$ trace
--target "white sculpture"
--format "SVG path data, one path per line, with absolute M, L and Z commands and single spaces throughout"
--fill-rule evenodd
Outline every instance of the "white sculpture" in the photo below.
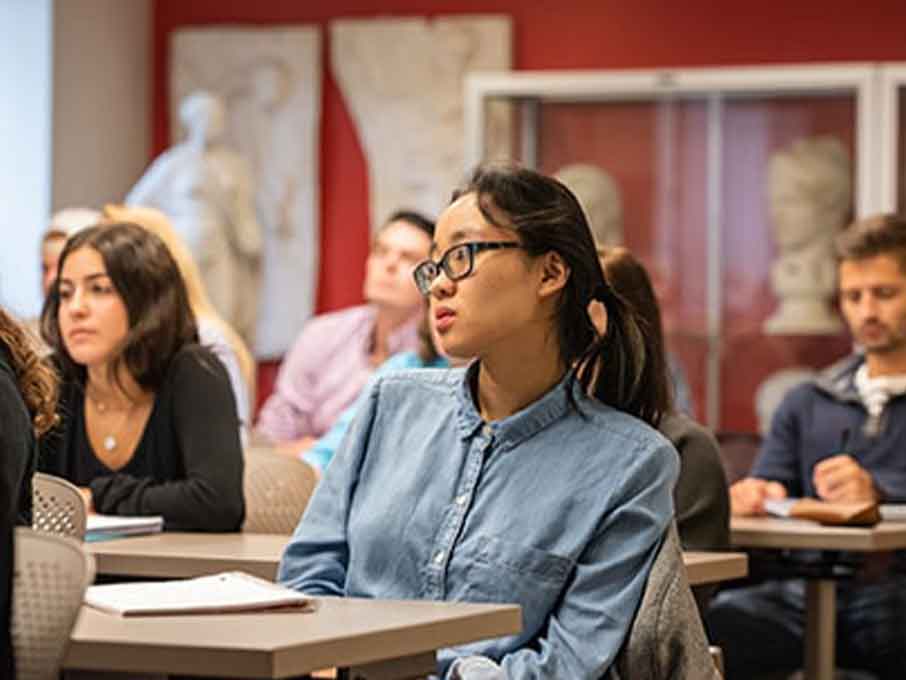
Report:
M 828 303 L 836 289 L 836 267 L 833 251 L 833 238 L 845 224 L 851 211 L 852 197 L 851 166 L 849 156 L 842 143 L 834 137 L 817 137 L 797 140 L 788 149 L 775 153 L 769 161 L 768 178 L 769 207 L 779 256 L 772 267 L 771 278 L 772 285 L 780 306 L 765 322 L 764 331 L 771 334 L 833 334 L 842 331 L 840 319 Z
M 222 144 L 225 115 L 222 101 L 211 93 L 197 92 L 186 97 L 180 105 L 180 120 L 186 132 L 186 139 L 160 155 L 126 197 L 126 204 L 158 208 L 170 218 L 175 228 L 186 241 L 199 267 L 215 308 L 242 336 L 246 342 L 253 342 L 260 276 L 261 231 L 254 212 L 252 179 L 247 165 L 239 155 Z
M 468 71 L 510 69 L 511 56 L 511 20 L 507 17 L 480 17 L 458 16 L 431 19 L 406 18 L 331 21 L 331 55 L 333 72 L 356 124 L 368 160 L 371 228 L 378 228 L 393 211 L 405 206 L 435 216 L 448 203 L 451 188 L 461 183 L 464 173 L 463 82 Z M 490 126 L 495 132 L 493 139 L 506 144 L 508 139 L 505 111 L 498 110 Z M 500 157 L 499 150 L 488 151 L 489 157 Z
M 584 163 L 576 163 L 562 167 L 555 173 L 555 177 L 568 187 L 576 196 L 586 215 L 597 247 L 617 246 L 623 244 L 623 221 L 622 202 L 619 189 L 613 177 L 606 171 L 598 166 Z
M 321 45 L 319 28 L 311 26 L 282 26 L 278 28 L 189 28 L 176 31 L 172 40 L 170 98 L 174 103 L 198 88 L 218 93 L 227 105 L 225 141 L 248 161 L 255 186 L 255 207 L 263 235 L 261 287 L 257 305 L 258 318 L 253 349 L 258 358 L 276 358 L 285 353 L 314 309 L 320 248 L 319 209 L 319 137 L 321 90 Z

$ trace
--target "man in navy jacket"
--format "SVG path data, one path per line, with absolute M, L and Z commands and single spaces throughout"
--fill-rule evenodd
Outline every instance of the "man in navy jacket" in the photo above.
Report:
M 813 497 L 831 501 L 906 502 L 906 220 L 889 214 L 857 221 L 838 236 L 837 245 L 840 308 L 859 350 L 788 394 L 777 411 L 751 475 L 731 486 L 731 512 L 739 516 L 763 515 L 765 499 L 789 497 Z M 798 580 L 781 580 L 723 592 L 714 600 L 707 622 L 713 643 L 722 646 L 728 679 L 756 678 L 767 672 L 794 670 L 802 665 L 805 609 L 804 584 Z M 900 553 L 879 565 L 877 559 L 845 556 L 856 560 L 854 579 L 841 582 L 837 590 L 837 663 L 839 667 L 871 670 L 881 680 L 905 677 L 906 656 L 906 554 Z

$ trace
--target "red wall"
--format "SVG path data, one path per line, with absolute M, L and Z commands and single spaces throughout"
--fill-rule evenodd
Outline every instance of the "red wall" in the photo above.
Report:
M 514 69 L 633 68 L 845 61 L 906 61 L 906 1 L 895 0 L 864 3 L 799 1 L 796 8 L 778 0 L 750 3 L 689 1 L 670 4 L 661 0 L 562 0 L 556 4 L 525 0 L 337 0 L 316 2 L 300 0 L 155 0 L 153 24 L 153 154 L 166 148 L 169 138 L 167 89 L 169 33 L 188 25 L 314 23 L 324 28 L 324 74 L 321 161 L 321 201 L 322 255 L 317 306 L 323 312 L 359 302 L 367 244 L 367 182 L 364 158 L 355 130 L 329 69 L 329 20 L 342 17 L 392 15 L 433 15 L 453 13 L 504 13 L 512 16 L 514 28 Z M 732 426 L 750 430 L 751 412 L 747 411 L 741 419 L 728 418 Z M 271 390 L 268 377 L 258 392 L 263 396 Z

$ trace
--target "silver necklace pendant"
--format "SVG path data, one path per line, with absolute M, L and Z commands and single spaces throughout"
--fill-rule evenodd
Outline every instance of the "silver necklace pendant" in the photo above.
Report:
M 117 445 L 117 441 L 115 437 L 111 434 L 106 436 L 103 441 L 103 445 L 106 451 L 110 452 L 114 450 Z

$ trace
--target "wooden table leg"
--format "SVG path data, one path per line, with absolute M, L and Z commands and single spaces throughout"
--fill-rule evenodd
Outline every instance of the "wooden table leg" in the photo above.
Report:
M 807 580 L 805 660 L 805 680 L 833 680 L 835 667 L 836 584 L 834 580 L 828 579 Z

